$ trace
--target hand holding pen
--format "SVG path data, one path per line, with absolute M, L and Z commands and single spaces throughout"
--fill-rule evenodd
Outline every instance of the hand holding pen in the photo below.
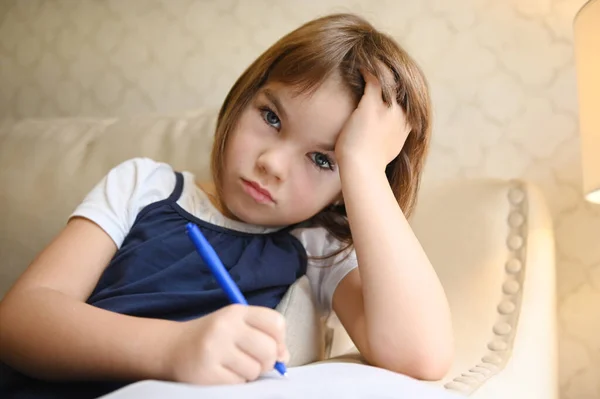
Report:
M 185 325 L 176 342 L 169 360 L 172 364 L 172 380 L 202 384 L 218 384 L 237 383 L 254 380 L 264 373 L 275 369 L 281 374 L 285 376 L 286 370 L 283 362 L 288 361 L 289 355 L 285 345 L 285 318 L 275 310 L 264 307 L 248 306 L 247 302 L 196 225 L 190 223 L 187 227 L 190 238 L 211 270 L 217 281 L 229 297 L 232 304 L 201 318 L 181 324 Z
M 234 304 L 230 305 L 201 318 L 181 323 L 176 323 L 176 333 L 168 336 L 168 346 L 159 360 L 165 370 L 162 374 L 166 380 L 202 385 L 238 384 L 256 380 L 263 374 L 273 370 L 275 360 L 288 361 L 289 355 L 284 345 L 284 334 L 285 328 L 282 316 L 270 308 Z

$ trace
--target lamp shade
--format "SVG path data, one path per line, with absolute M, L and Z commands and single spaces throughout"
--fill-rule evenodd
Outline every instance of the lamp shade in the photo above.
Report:
M 577 80 L 582 164 L 584 198 L 591 202 L 600 203 L 600 57 L 600 0 L 590 0 L 583 6 L 575 17 L 573 26 L 574 30 L 574 49 Z

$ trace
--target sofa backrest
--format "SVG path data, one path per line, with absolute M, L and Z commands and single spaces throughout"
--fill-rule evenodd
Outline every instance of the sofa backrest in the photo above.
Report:
M 68 216 L 98 181 L 113 167 L 130 158 L 141 156 L 169 163 L 179 170 L 185 169 L 193 172 L 201 179 L 209 177 L 209 161 L 217 113 L 216 109 L 206 109 L 177 115 L 145 116 L 127 118 L 97 119 L 86 118 L 28 119 L 0 127 L 0 298 L 35 257 L 65 225 Z

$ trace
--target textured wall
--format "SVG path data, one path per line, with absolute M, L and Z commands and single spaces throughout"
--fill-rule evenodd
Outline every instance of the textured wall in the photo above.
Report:
M 485 176 L 529 178 L 543 188 L 554 214 L 558 251 L 561 392 L 564 399 L 600 398 L 600 207 L 585 203 L 581 194 L 577 107 L 571 28 L 572 18 L 585 0 L 491 0 L 289 1 L 97 0 L 1 0 L 0 9 L 0 119 L 48 116 L 107 116 L 157 112 L 174 112 L 202 106 L 218 106 L 235 78 L 260 52 L 283 34 L 312 17 L 334 11 L 360 12 L 399 40 L 423 66 L 431 83 L 436 116 L 434 143 L 426 174 L 428 180 Z

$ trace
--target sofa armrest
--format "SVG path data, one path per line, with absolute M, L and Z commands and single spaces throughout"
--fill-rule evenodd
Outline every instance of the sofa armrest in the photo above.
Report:
M 435 383 L 457 392 L 477 398 L 558 398 L 556 305 L 554 243 L 552 221 L 543 196 L 537 188 L 528 182 L 487 179 L 451 183 L 423 190 L 417 209 L 411 223 L 444 285 L 450 303 L 455 333 L 455 361 L 445 378 Z M 349 356 L 357 351 L 340 324 L 333 323 L 333 340 L 328 347 L 330 357 Z

